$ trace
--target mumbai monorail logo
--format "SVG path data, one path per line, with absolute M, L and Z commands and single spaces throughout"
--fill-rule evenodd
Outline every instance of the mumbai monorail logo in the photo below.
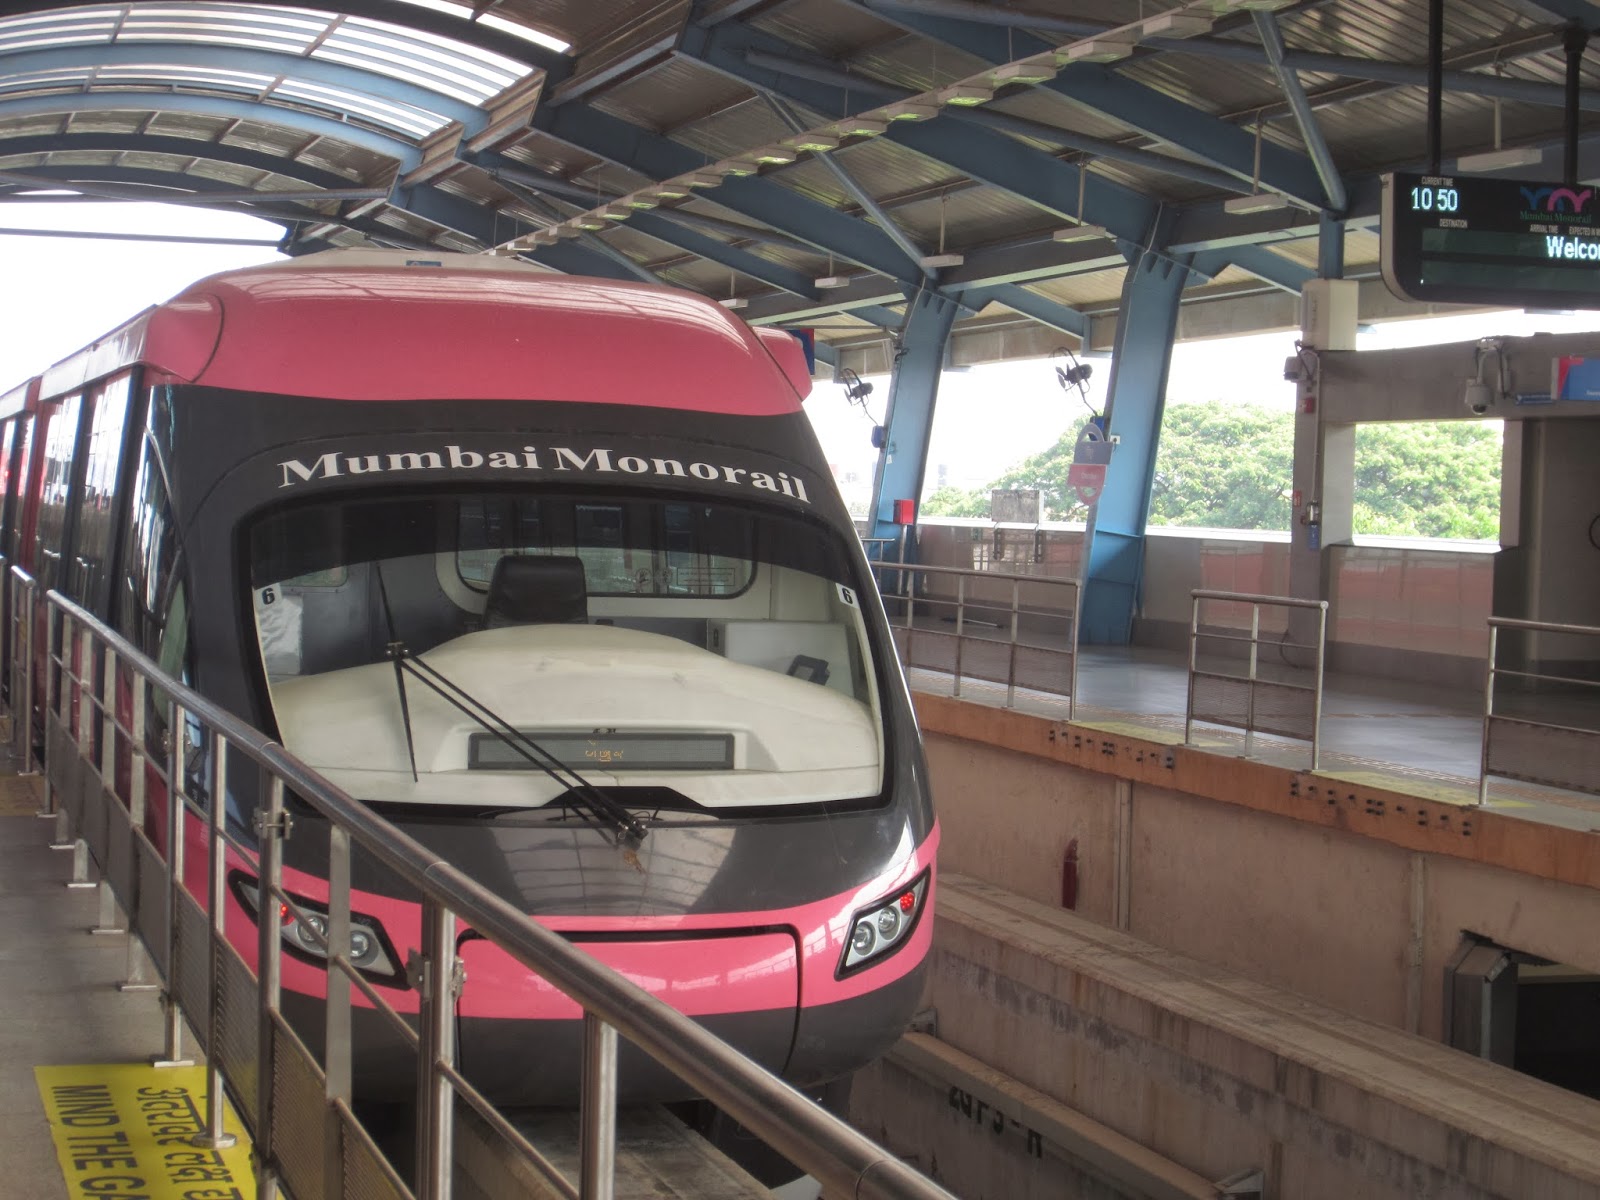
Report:
M 615 453 L 612 449 L 597 447 L 582 451 L 559 445 L 545 450 L 526 445 L 516 450 L 477 451 L 450 444 L 441 450 L 353 454 L 330 451 L 308 463 L 295 458 L 279 464 L 282 488 L 319 480 L 385 474 L 470 470 L 528 473 L 567 473 L 686 479 L 750 488 L 787 496 L 809 504 L 810 500 L 804 481 L 783 471 L 769 472 L 723 464 Z
M 1522 219 L 1564 222 L 1576 222 L 1585 217 L 1590 202 L 1595 194 L 1593 189 L 1586 188 L 1581 191 L 1566 187 L 1519 187 L 1524 204 Z

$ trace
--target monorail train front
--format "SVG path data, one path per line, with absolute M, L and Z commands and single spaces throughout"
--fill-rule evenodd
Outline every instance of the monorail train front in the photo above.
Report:
M 918 1002 L 931 932 L 936 834 L 916 727 L 874 586 L 789 378 L 750 330 L 702 299 L 656 289 L 486 269 L 478 263 L 419 272 L 287 264 L 212 283 L 227 319 L 280 320 L 280 347 L 299 339 L 298 383 L 279 364 L 214 357 L 206 375 L 157 391 L 158 418 L 194 590 L 192 667 L 198 686 L 277 733 L 288 750 L 506 899 L 797 1084 L 821 1083 L 870 1062 L 902 1032 Z M 496 1101 L 530 1104 L 570 1103 L 579 1083 L 580 1013 L 574 1003 L 463 926 L 457 1039 L 463 1072 Z M 419 940 L 417 900 L 366 856 L 356 856 L 352 957 L 390 1001 L 415 1013 L 404 964 Z M 286 1009 L 308 1040 L 320 1041 L 326 979 L 316 938 L 291 919 L 282 925 Z M 356 1064 L 362 1094 L 409 1093 L 415 1060 L 358 996 Z M 305 811 L 286 845 L 286 884 L 313 912 L 326 901 L 327 827 Z M 680 1097 L 685 1089 L 637 1053 L 624 1059 L 620 1086 L 628 1100 Z M 451 370 L 406 360 L 423 325 L 454 358 Z M 256 880 L 237 870 L 230 893 L 241 917 L 257 914 Z M 493 336 L 511 364 L 471 364 Z M 317 333 L 359 329 L 364 343 Z

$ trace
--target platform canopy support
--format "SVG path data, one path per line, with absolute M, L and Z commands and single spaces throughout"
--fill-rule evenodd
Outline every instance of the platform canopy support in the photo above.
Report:
M 895 500 L 908 500 L 920 503 L 937 394 L 951 329 L 963 307 L 950 298 L 933 291 L 922 291 L 908 303 L 905 322 L 898 337 L 884 423 L 883 441 L 876 470 L 870 511 L 871 537 L 892 538 L 900 532 L 895 520 Z
M 1080 642 L 1119 645 L 1129 643 L 1142 570 L 1144 537 L 1180 298 L 1191 273 L 1186 263 L 1145 251 L 1132 260 L 1122 290 L 1114 346 L 1107 405 L 1108 434 L 1117 440 L 1103 489 L 1086 534 L 1084 586 Z

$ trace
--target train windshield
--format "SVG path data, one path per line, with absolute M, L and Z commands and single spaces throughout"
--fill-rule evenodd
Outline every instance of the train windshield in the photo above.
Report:
M 863 800 L 883 792 L 885 737 L 874 662 L 851 556 L 840 532 L 775 510 L 654 495 L 621 497 L 485 492 L 341 497 L 303 504 L 257 519 L 246 538 L 259 660 L 285 747 L 365 801 L 510 809 L 548 806 L 568 791 L 517 747 L 525 739 L 596 786 L 652 798 L 648 805 L 713 811 Z

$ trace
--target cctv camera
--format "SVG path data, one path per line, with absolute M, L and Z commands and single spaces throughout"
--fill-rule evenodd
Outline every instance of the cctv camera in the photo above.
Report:
M 1488 384 L 1476 379 L 1466 381 L 1464 396 L 1464 405 L 1470 413 L 1476 416 L 1483 416 L 1493 404 L 1493 393 Z

